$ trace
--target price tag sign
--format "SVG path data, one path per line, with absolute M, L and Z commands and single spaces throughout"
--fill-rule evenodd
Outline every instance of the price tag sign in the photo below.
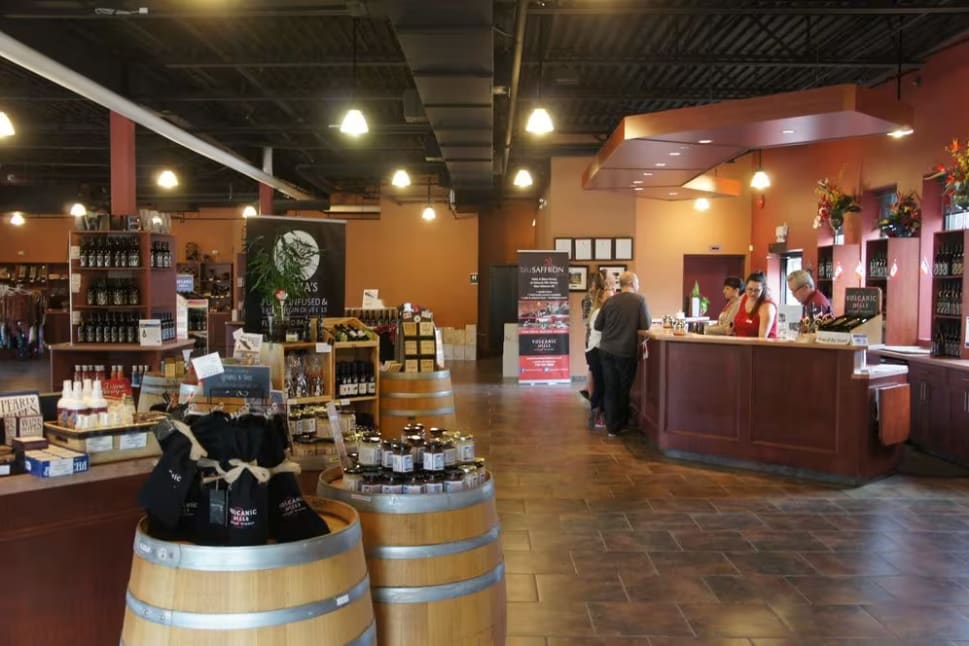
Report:
M 80 245 L 70 245 L 69 256 L 70 260 L 76 260 L 80 258 Z
M 88 454 L 92 453 L 105 452 L 113 450 L 113 436 L 101 436 L 89 438 L 85 441 L 85 449 Z
M 198 378 L 202 380 L 224 373 L 225 371 L 224 367 L 218 352 L 215 352 L 192 359 L 192 364 Z
M 81 274 L 71 274 L 70 281 L 71 292 L 75 294 L 80 293 L 81 289 Z
M 71 310 L 71 325 L 79 325 L 81 322 L 81 312 L 76 310 Z
M 854 346 L 863 346 L 867 347 L 869 344 L 868 334 L 851 334 L 851 344 Z
M 343 398 L 338 401 L 339 406 L 349 406 L 350 404 L 350 400 L 346 398 Z
M 328 343 L 316 343 L 316 353 L 327 353 L 331 352 L 331 345 Z
M 140 433 L 130 433 L 121 435 L 119 439 L 119 449 L 124 450 L 143 448 L 147 446 L 147 432 L 142 432 Z
M 161 321 L 158 319 L 141 319 L 139 322 L 139 343 L 143 346 L 158 346 L 162 345 L 162 340 Z

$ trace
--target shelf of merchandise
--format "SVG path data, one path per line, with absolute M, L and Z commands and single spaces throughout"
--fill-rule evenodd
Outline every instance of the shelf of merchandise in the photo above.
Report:
M 861 258 L 860 245 L 856 244 L 818 246 L 817 259 L 816 286 L 830 301 L 834 313 L 839 314 L 844 311 L 845 288 L 861 286 L 861 279 L 856 270 Z
M 933 352 L 938 356 L 969 359 L 969 346 L 965 343 L 969 313 L 969 304 L 966 296 L 969 292 L 969 278 L 964 270 L 958 274 L 951 273 L 953 256 L 961 255 L 963 266 L 965 262 L 964 252 L 969 245 L 969 230 L 960 229 L 935 232 L 933 251 L 932 301 L 931 310 L 932 314 L 931 337 Z M 962 295 L 957 310 L 947 313 L 939 313 L 939 299 L 947 292 L 958 293 Z M 936 262 L 941 260 L 947 264 L 943 274 L 937 274 Z
M 866 287 L 879 287 L 882 291 L 884 328 L 883 341 L 886 345 L 916 345 L 918 332 L 918 311 L 917 298 L 920 272 L 920 238 L 884 238 L 866 241 L 865 248 Z M 880 269 L 874 276 L 873 269 Z

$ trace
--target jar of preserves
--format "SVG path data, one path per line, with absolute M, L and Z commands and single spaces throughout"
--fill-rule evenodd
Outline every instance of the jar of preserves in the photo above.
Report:
M 457 459 L 458 463 L 469 463 L 474 461 L 475 457 L 475 445 L 473 435 L 469 434 L 459 434 L 454 441 L 455 447 L 457 451 Z
M 435 472 L 443 472 L 445 468 L 445 453 L 444 445 L 440 442 L 433 440 L 426 445 L 424 453 L 422 464 L 424 471 Z
M 343 481 L 343 488 L 348 491 L 358 492 L 362 483 L 364 471 L 362 467 L 358 465 L 355 465 L 344 469 L 342 483 Z
M 382 444 L 380 436 L 376 435 L 367 435 L 361 438 L 358 447 L 358 460 L 361 465 L 371 467 L 382 465 Z
M 473 463 L 459 465 L 461 466 L 459 468 L 464 475 L 464 482 L 466 490 L 478 487 L 480 483 L 478 469 Z
M 392 470 L 393 466 L 393 457 L 397 443 L 391 440 L 385 440 L 382 444 L 382 458 L 381 465 L 383 468 Z
M 424 493 L 424 478 L 422 474 L 414 473 L 403 483 L 402 493 L 406 495 L 416 495 Z
M 443 444 L 444 448 L 445 467 L 450 467 L 458 465 L 458 456 L 457 449 L 453 441 L 449 440 L 445 440 Z
M 413 457 L 415 468 L 421 466 L 423 462 L 423 456 L 425 449 L 425 443 L 422 434 L 413 434 L 405 436 L 405 441 L 410 445 Z
M 440 441 L 444 438 L 447 433 L 447 429 L 438 427 L 431 427 L 427 432 L 428 437 L 433 441 L 434 440 Z
M 374 470 L 369 470 L 364 473 L 361 481 L 359 485 L 359 492 L 363 494 L 374 494 L 381 493 L 382 472 Z
M 424 491 L 425 494 L 440 494 L 444 492 L 444 474 L 435 472 L 436 473 L 429 473 L 425 474 Z
M 403 490 L 403 480 L 396 474 L 390 473 L 384 475 L 381 482 L 381 493 L 386 494 L 401 494 Z
M 445 473 L 444 488 L 444 493 L 454 493 L 462 491 L 465 489 L 464 478 L 464 472 L 459 469 L 450 469 Z
M 411 473 L 414 471 L 414 460 L 410 445 L 406 443 L 394 443 L 394 448 L 392 456 L 392 466 L 393 472 L 398 474 Z

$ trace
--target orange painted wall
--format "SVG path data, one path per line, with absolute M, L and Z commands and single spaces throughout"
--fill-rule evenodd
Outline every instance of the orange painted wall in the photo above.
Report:
M 636 199 L 636 226 L 634 244 L 635 270 L 640 278 L 641 293 L 646 296 L 653 318 L 682 310 L 683 278 L 683 254 L 702 254 L 747 255 L 751 225 L 750 196 L 746 188 L 740 197 L 711 199 L 711 209 L 702 213 L 694 209 L 692 200 L 671 202 L 649 199 Z M 745 158 L 731 164 L 725 164 L 717 169 L 718 175 L 741 180 L 742 185 L 746 187 L 751 167 Z M 703 294 L 715 302 L 719 302 L 715 294 Z M 720 246 L 720 252 L 711 252 L 710 246 Z
M 23 226 L 17 227 L 9 224 L 8 218 L 4 217 L 0 226 L 0 262 L 38 262 L 61 263 L 66 262 L 69 236 L 74 224 L 71 217 L 37 217 L 27 214 L 27 221 Z

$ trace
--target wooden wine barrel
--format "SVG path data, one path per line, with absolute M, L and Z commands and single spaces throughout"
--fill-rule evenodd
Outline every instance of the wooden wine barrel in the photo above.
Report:
M 379 410 L 381 434 L 385 437 L 399 438 L 400 432 L 405 425 L 414 421 L 423 423 L 426 427 L 452 427 L 455 423 L 455 408 L 450 373 L 448 369 L 439 371 L 411 373 L 397 372 L 383 372 L 380 377 L 380 397 Z
M 341 488 L 340 469 L 334 468 L 321 473 L 317 491 L 320 496 L 341 500 L 356 507 L 360 515 L 377 623 L 378 643 L 382 646 L 504 646 L 506 631 L 506 599 L 504 569 L 492 478 L 477 488 L 450 494 L 397 495 L 389 494 L 361 495 Z
M 307 502 L 325 518 L 332 532 L 327 535 L 296 542 L 247 547 L 211 547 L 163 541 L 148 536 L 144 519 L 136 530 L 132 568 L 129 583 L 121 646 L 249 646 L 256 643 L 267 646 L 373 646 L 376 632 L 358 514 L 353 508 L 339 502 L 307 498 Z

